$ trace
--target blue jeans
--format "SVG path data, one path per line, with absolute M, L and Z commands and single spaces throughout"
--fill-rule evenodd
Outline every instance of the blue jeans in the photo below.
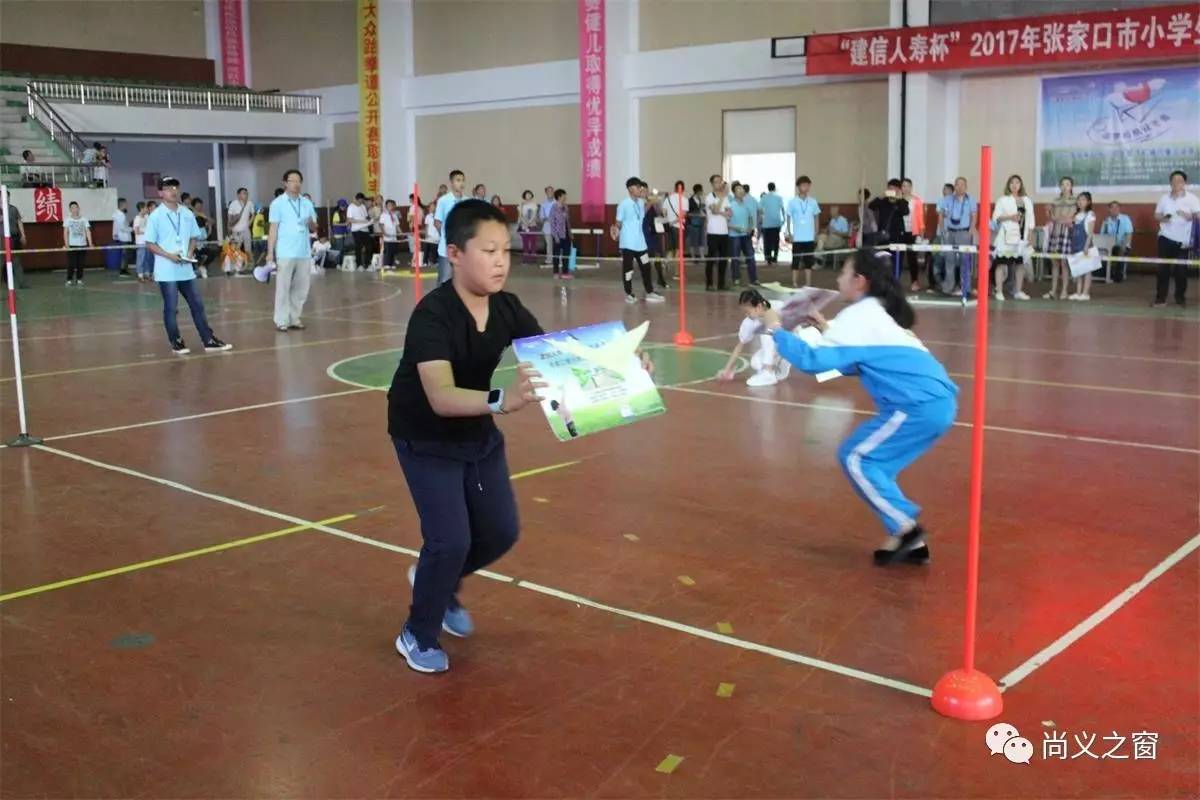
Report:
M 154 260 L 155 256 L 149 249 L 144 246 L 140 246 L 137 251 L 137 262 L 139 275 L 148 276 L 153 275 Z
M 752 236 L 746 235 L 731 235 L 729 239 L 731 251 L 731 269 L 733 281 L 739 281 L 741 276 L 740 261 L 745 259 L 750 283 L 757 283 L 757 269 Z
M 202 343 L 208 343 L 214 336 L 208 324 L 202 300 L 193 280 L 175 282 L 167 281 L 158 283 L 164 303 L 163 318 L 168 338 L 172 345 L 181 338 L 176 319 L 178 307 L 178 298 L 181 293 L 184 297 L 192 314 L 193 321 L 201 337 Z
M 511 486 L 503 438 L 499 431 L 493 431 L 486 441 L 463 443 L 417 442 L 393 437 L 393 443 L 420 520 L 423 543 L 418 562 L 407 626 L 423 648 L 436 644 L 446 610 L 452 602 L 462 578 L 493 563 L 515 545 L 519 529 L 516 501 Z
M 437 285 L 450 281 L 453 273 L 452 266 L 447 257 L 443 256 L 439 256 L 437 262 Z

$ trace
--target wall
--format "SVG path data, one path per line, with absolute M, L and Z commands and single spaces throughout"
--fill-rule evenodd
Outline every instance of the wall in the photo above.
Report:
M 252 61 L 252 87 L 261 90 L 278 89 L 287 92 L 313 87 L 353 83 L 357 81 L 356 10 L 355 0 L 249 0 L 249 43 Z
M 359 159 L 360 155 L 359 129 L 357 121 L 334 124 L 332 146 L 320 150 L 320 163 L 324 200 L 336 200 L 343 197 L 350 199 L 362 188 L 362 172 Z M 397 187 L 384 186 L 384 190 L 396 195 Z M 403 192 L 405 199 L 409 192 Z
M 576 2 L 570 0 L 415 0 L 413 8 L 413 42 L 415 74 L 420 75 L 507 66 L 577 58 L 578 53 Z
M 967 177 L 972 187 L 979 187 L 979 155 L 982 144 L 990 144 L 993 149 L 994 196 L 1002 191 L 1002 182 L 1012 173 L 1020 174 L 1029 188 L 1034 187 L 1036 178 L 1036 143 L 1038 74 L 992 76 L 963 76 L 959 120 L 959 174 Z M 1139 192 L 1125 190 L 1093 197 L 1096 204 L 1113 200 L 1133 202 L 1154 202 L 1162 190 Z M 1053 192 L 1033 195 L 1040 200 L 1052 199 Z M 1079 186 L 1075 190 L 1082 191 L 1089 187 Z
M 888 26 L 889 0 L 726 0 L 639 0 L 639 46 L 641 51 L 781 36 Z
M 416 147 L 419 154 L 418 176 L 423 195 L 445 181 L 450 169 L 461 169 L 466 173 L 468 194 L 475 183 L 485 182 L 489 195 L 498 193 L 507 205 L 517 201 L 526 187 L 542 197 L 541 186 L 553 185 L 567 190 L 570 202 L 579 200 L 581 167 L 579 147 L 580 136 L 578 104 L 563 105 L 470 112 L 418 117 L 416 124 Z
M 172 0 L 160 2 L 119 3 L 94 0 L 3 0 L 0 4 L 0 40 L 19 44 L 201 58 L 206 58 L 204 0 Z
M 687 183 L 706 182 L 709 175 L 721 171 L 723 154 L 722 111 L 727 110 L 791 106 L 797 108 L 796 154 L 798 171 L 813 178 L 815 197 L 843 201 L 851 199 L 864 175 L 868 186 L 876 186 L 886 181 L 887 135 L 887 81 L 872 81 L 855 83 L 825 84 L 750 91 L 651 97 L 640 100 L 640 177 L 655 185 L 669 185 L 679 177 Z M 775 182 L 785 189 L 793 184 L 795 176 L 779 176 Z
M 930 24 L 937 25 L 968 21 L 1057 14 L 1066 14 L 1167 5 L 1171 4 L 1172 0 L 989 0 L 985 4 L 974 0 L 930 0 Z
M 181 190 L 201 197 L 209 206 L 208 171 L 212 166 L 212 145 L 207 143 L 184 143 L 117 140 L 106 142 L 112 163 L 109 186 L 116 189 L 119 196 L 127 198 L 132 209 L 137 201 L 146 199 L 142 187 L 142 172 L 155 172 L 176 177 L 181 181 Z M 151 199 L 158 199 L 156 194 Z
M 144 53 L 117 53 L 112 51 L 46 47 L 0 42 L 0 65 L 5 71 L 43 76 L 57 76 L 103 78 L 162 83 L 213 83 L 215 72 L 214 61 L 204 58 L 187 58 L 172 56 L 157 56 L 148 59 Z
M 275 189 L 283 187 L 282 176 L 287 169 L 299 169 L 299 157 L 297 145 L 254 145 L 251 149 L 251 156 L 255 165 L 257 189 L 262 202 L 267 203 L 273 198 Z

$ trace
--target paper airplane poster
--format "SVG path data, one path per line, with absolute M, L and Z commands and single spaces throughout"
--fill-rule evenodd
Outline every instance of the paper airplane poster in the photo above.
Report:
M 648 328 L 648 322 L 628 332 L 621 321 L 612 321 L 515 340 L 513 346 L 518 361 L 531 363 L 540 373 L 547 386 L 541 389 L 542 408 L 555 435 L 563 441 L 603 431 L 663 413 L 666 409 L 652 378 L 642 366 L 636 352 Z

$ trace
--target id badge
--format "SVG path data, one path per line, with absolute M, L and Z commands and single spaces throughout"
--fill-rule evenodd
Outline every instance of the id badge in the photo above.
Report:
M 647 253 L 643 253 L 639 256 L 639 260 L 641 264 L 645 265 L 649 264 L 649 258 Z

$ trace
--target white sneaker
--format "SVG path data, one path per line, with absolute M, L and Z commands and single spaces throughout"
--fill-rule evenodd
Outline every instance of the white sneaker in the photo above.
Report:
M 1014 299 L 1021 300 L 1031 300 L 1030 296 L 1023 291 L 1019 291 L 1014 294 Z
M 781 358 L 775 366 L 776 374 L 779 380 L 783 381 L 790 375 L 791 365 L 786 359 Z
M 1005 297 L 1002 291 L 995 291 L 994 296 L 995 300 L 999 302 L 1005 302 Z
M 1080 299 L 1081 295 L 1077 293 L 1073 293 L 1068 295 L 1067 299 L 1072 301 L 1076 301 Z
M 1080 301 L 1090 301 L 1090 294 L 1086 293 L 1082 293 L 1075 298 Z
M 652 292 L 646 296 L 646 302 L 651 303 L 661 303 L 665 302 L 665 297 L 657 292 Z
M 626 304 L 636 304 L 637 299 L 634 295 L 630 294 L 625 296 L 625 300 Z
M 746 385 L 752 387 L 761 387 L 772 386 L 778 383 L 779 379 L 773 370 L 764 370 L 753 375 L 747 380 Z

